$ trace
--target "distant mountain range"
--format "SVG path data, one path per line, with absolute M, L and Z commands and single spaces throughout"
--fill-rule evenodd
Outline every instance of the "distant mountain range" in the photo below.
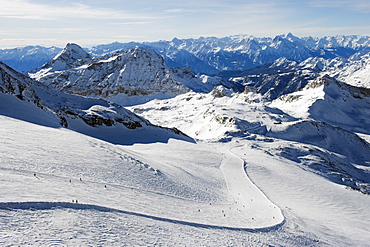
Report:
M 326 59 L 341 58 L 347 58 L 358 52 L 369 52 L 370 42 L 370 36 L 339 36 L 315 38 L 311 37 L 299 38 L 290 33 L 286 35 L 280 35 L 273 38 L 259 38 L 248 35 L 239 35 L 220 38 L 211 37 L 194 39 L 180 39 L 174 38 L 172 41 L 115 43 L 95 46 L 91 48 L 86 49 L 87 52 L 96 57 L 114 53 L 121 50 L 126 50 L 138 47 L 142 47 L 151 48 L 163 56 L 165 62 L 168 67 L 190 67 L 194 73 L 211 74 L 215 74 L 221 71 L 230 70 L 247 70 L 267 63 L 271 63 L 282 57 L 299 62 L 301 62 L 311 57 L 318 57 Z M 19 71 L 28 71 L 41 66 L 45 63 L 52 60 L 62 49 L 54 47 L 48 48 L 37 46 L 30 46 L 22 48 L 0 50 L 0 60 Z

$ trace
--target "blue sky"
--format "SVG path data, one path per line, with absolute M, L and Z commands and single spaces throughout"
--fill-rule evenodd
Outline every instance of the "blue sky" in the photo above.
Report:
M 91 0 L 87 1 L 77 0 L 0 0 L 0 48 L 19 47 L 29 45 L 58 46 L 62 47 L 69 42 L 74 42 L 84 46 L 115 42 L 171 40 L 175 37 L 182 38 L 194 38 L 211 36 L 222 37 L 237 34 L 247 34 L 259 37 L 279 35 L 290 32 L 297 36 L 311 36 L 348 35 L 353 34 L 370 35 L 370 0 L 364 0 L 227 0 L 120 0 Z

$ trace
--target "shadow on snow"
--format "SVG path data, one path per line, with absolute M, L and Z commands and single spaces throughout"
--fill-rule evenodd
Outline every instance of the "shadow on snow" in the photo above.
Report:
M 0 202 L 0 210 L 52 210 L 60 208 L 68 208 L 78 210 L 94 210 L 102 212 L 106 212 L 119 213 L 141 217 L 142 217 L 165 222 L 203 228 L 212 229 L 230 230 L 239 231 L 245 231 L 253 233 L 275 231 L 279 229 L 285 222 L 285 220 L 279 224 L 274 226 L 262 228 L 241 228 L 222 226 L 204 224 L 172 219 L 149 215 L 145 214 L 122 210 L 101 206 L 89 204 L 84 204 L 64 202 Z

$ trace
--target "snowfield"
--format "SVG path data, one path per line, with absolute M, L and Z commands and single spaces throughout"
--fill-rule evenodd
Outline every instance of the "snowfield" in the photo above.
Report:
M 78 240 L 83 234 L 75 234 L 81 231 L 89 231 L 80 221 L 79 211 L 83 210 L 84 220 L 104 221 L 105 216 L 117 222 L 121 216 L 124 220 L 143 222 L 168 229 L 180 227 L 200 230 L 210 229 L 215 232 L 228 231 L 233 235 L 242 232 L 254 235 L 270 230 L 279 230 L 275 227 L 283 222 L 283 217 L 279 209 L 273 204 L 248 180 L 243 171 L 243 162 L 235 158 L 231 153 L 222 155 L 205 147 L 198 151 L 198 145 L 179 141 L 171 141 L 167 144 L 148 144 L 137 148 L 118 146 L 64 129 L 57 129 L 33 124 L 1 116 L 2 128 L 1 180 L 2 194 L 1 213 L 2 225 L 13 226 L 1 229 L 2 235 L 1 242 L 5 245 L 14 243 L 25 244 L 82 244 L 109 243 L 115 235 L 114 231 L 105 239 L 98 239 L 96 243 L 93 238 L 102 238 L 99 234 L 90 239 L 86 238 Z M 27 228 L 27 224 L 32 224 L 36 216 L 43 218 L 38 223 L 40 227 Z M 219 168 L 220 164 L 225 169 L 234 165 L 239 168 L 224 174 Z M 196 243 L 196 239 L 178 239 L 173 243 Z M 59 217 L 50 230 L 45 229 L 54 219 Z M 17 234 L 26 227 L 31 234 Z M 173 150 L 173 155 L 168 157 L 167 145 Z M 37 234 L 49 236 L 47 239 L 38 239 Z M 122 240 L 122 244 L 138 244 L 138 242 L 126 242 Z M 238 185 L 246 186 L 248 193 L 241 189 Z M 157 227 L 152 226 L 147 234 L 153 229 L 158 232 Z M 36 235 L 31 229 L 40 230 Z M 53 231 L 61 231 L 54 236 Z M 229 241 L 229 235 L 223 239 Z M 249 195 L 244 198 L 240 198 L 245 194 Z M 169 234 L 164 231 L 160 234 Z M 138 160 L 135 156 L 146 162 Z M 136 232 L 136 228 L 130 230 Z
M 179 128 L 193 137 L 198 141 L 175 139 L 161 140 L 152 135 L 134 145 L 122 145 L 112 140 L 93 137 L 86 131 L 73 131 L 59 126 L 57 120 L 27 102 L 21 101 L 13 96 L 2 94 L 0 139 L 1 147 L 0 162 L 1 166 L 0 243 L 4 246 L 18 245 L 49 246 L 59 245 L 154 246 L 361 246 L 368 246 L 370 223 L 369 211 L 370 197 L 351 188 L 340 179 L 349 174 L 354 181 L 368 182 L 368 165 L 364 164 L 353 173 L 346 172 L 344 163 L 335 163 L 331 169 L 325 167 L 322 160 L 328 151 L 312 145 L 267 136 L 266 133 L 277 133 L 298 120 L 278 110 L 264 106 L 255 94 L 214 97 L 214 92 L 209 94 L 188 93 L 172 99 L 153 101 L 131 108 L 154 123 Z M 137 130 L 132 132 L 130 143 L 134 143 Z M 304 158 L 317 163 L 303 162 Z M 7 103 L 12 96 L 12 105 Z
M 236 81 L 227 81 L 217 77 L 194 76 L 189 69 L 167 68 L 162 57 L 150 49 L 136 48 L 113 57 L 93 58 L 77 45 L 69 44 L 54 60 L 44 65 L 39 75 L 54 70 L 51 83 L 59 89 L 58 85 L 74 95 L 58 91 L 17 72 L 0 61 L 0 246 L 370 246 L 370 130 L 370 90 L 349 85 L 327 76 L 312 75 L 299 90 L 279 97 L 285 80 L 274 84 L 278 94 L 270 100 L 255 88 L 244 87 Z M 276 38 L 276 48 L 291 51 L 292 41 L 285 45 L 287 39 L 294 41 L 292 34 Z M 322 59 L 311 59 L 306 66 L 323 67 Z M 104 92 L 93 93 L 104 77 Z M 113 82 L 120 82 L 122 87 L 118 92 Z M 153 83 L 159 87 L 150 92 Z M 89 95 L 95 97 L 82 97 L 77 94 Z M 70 88 L 72 81 L 77 88 Z M 89 90 L 83 94 L 79 89 Z M 298 56 L 304 57 L 305 51 Z

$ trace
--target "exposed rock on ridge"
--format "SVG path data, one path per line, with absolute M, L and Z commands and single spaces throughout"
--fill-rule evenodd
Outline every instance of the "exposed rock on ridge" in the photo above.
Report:
M 59 119 L 60 125 L 69 128 L 71 124 L 73 129 L 81 125 L 76 123 L 83 121 L 84 123 L 93 127 L 98 126 L 117 126 L 121 125 L 128 129 L 145 128 L 153 128 L 162 131 L 185 137 L 186 135 L 176 129 L 165 128 L 153 125 L 147 120 L 118 105 L 102 99 L 87 98 L 75 95 L 71 95 L 49 88 L 34 80 L 12 69 L 6 65 L 0 62 L 0 93 L 13 95 L 22 100 L 30 102 L 36 105 L 37 107 Z

